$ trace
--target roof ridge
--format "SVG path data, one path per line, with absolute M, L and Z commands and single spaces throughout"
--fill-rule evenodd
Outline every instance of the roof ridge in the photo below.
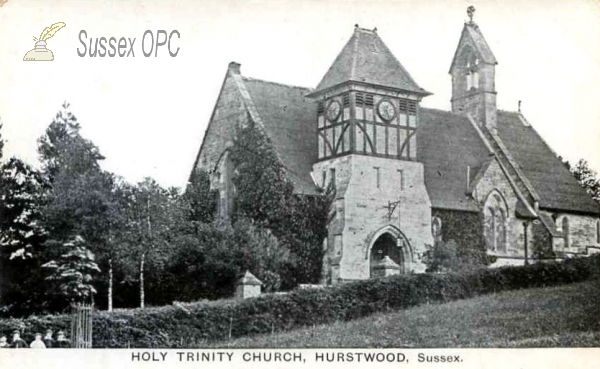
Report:
M 314 89 L 312 88 L 294 85 L 287 84 L 271 81 L 245 76 L 240 76 L 246 81 L 250 81 L 266 83 L 280 86 L 311 91 Z
M 440 109 L 438 108 L 424 107 L 420 107 L 421 110 L 425 110 L 443 114 L 454 117 L 459 118 L 461 118 L 465 120 L 468 120 L 468 118 L 461 114 L 452 112 L 452 111 Z

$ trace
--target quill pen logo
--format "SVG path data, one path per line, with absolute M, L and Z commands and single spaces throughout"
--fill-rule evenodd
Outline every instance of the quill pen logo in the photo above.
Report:
M 67 25 L 63 22 L 57 22 L 48 27 L 43 30 L 39 38 L 34 37 L 34 41 L 36 41 L 34 49 L 31 50 L 26 53 L 23 59 L 25 61 L 53 61 L 54 57 L 52 51 L 46 48 L 47 43 L 46 41 L 52 37 L 53 37 L 56 32 Z

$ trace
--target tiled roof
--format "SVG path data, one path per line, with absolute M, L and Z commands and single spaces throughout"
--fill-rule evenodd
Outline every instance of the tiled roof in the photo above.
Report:
M 360 82 L 389 87 L 421 94 L 430 94 L 417 85 L 413 79 L 383 42 L 376 32 L 356 27 L 355 31 L 350 39 L 335 60 L 317 87 L 315 91 L 323 90 L 349 81 Z
M 260 117 L 269 138 L 273 143 L 280 158 L 288 174 L 288 178 L 293 182 L 295 191 L 305 194 L 317 194 L 317 189 L 311 177 L 312 165 L 317 159 L 316 140 L 316 103 L 304 96 L 311 90 L 307 88 L 286 85 L 243 77 L 243 82 Z
M 586 192 L 531 125 L 526 124 L 520 117 L 518 113 L 499 111 L 497 129 L 500 137 L 506 147 L 520 167 L 523 174 L 530 182 L 539 195 L 539 207 L 549 209 L 600 214 L 600 207 Z
M 490 156 L 489 151 L 467 118 L 448 112 L 434 109 L 420 108 L 420 121 L 417 133 L 417 159 L 424 164 L 425 184 L 432 203 L 432 207 L 457 210 L 478 211 L 478 207 L 474 200 L 467 195 L 467 166 L 471 166 L 471 181 L 480 167 L 485 166 Z
M 474 183 L 490 161 L 490 153 L 479 135 L 467 118 L 450 112 L 426 108 L 420 108 L 420 123 L 417 135 L 417 159 L 424 164 L 425 182 L 433 207 L 438 208 L 469 211 L 478 211 L 478 206 L 467 193 L 467 166 L 471 166 L 469 182 Z M 243 77 L 244 84 L 267 132 L 276 149 L 297 192 L 305 194 L 317 194 L 317 189 L 311 177 L 312 165 L 317 159 L 315 143 L 316 131 L 315 123 L 316 105 L 311 99 L 304 97 L 312 90 L 305 88 L 290 86 Z M 499 111 L 498 116 L 498 134 L 523 173 L 540 196 L 539 208 L 598 214 L 600 210 L 598 206 L 587 194 L 533 128 L 520 119 L 519 114 Z M 521 203 L 521 216 L 532 216 Z

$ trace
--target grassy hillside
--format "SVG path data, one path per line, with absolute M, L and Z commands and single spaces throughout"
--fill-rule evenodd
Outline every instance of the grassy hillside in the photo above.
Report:
M 212 347 L 405 347 L 413 348 L 471 347 L 600 347 L 600 285 L 596 280 L 557 287 L 528 289 L 505 292 L 437 305 L 426 305 L 386 314 L 379 314 L 351 322 L 342 322 L 284 333 L 246 337 L 226 342 L 215 343 Z

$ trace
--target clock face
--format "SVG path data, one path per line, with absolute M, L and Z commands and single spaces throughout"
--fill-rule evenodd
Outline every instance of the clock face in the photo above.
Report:
M 384 100 L 379 103 L 378 108 L 378 113 L 381 118 L 386 121 L 388 121 L 394 118 L 396 113 L 394 105 L 389 101 L 388 100 Z
M 327 119 L 330 121 L 335 121 L 338 117 L 340 113 L 341 109 L 340 103 L 336 101 L 332 101 L 329 105 L 326 112 Z

